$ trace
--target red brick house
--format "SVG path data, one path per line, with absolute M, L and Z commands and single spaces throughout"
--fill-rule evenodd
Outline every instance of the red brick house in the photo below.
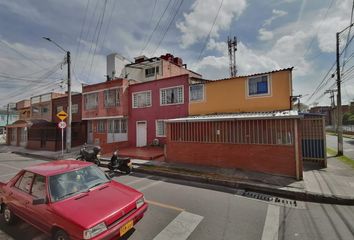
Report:
M 87 121 L 87 142 L 90 144 L 101 145 L 103 152 L 111 152 L 119 147 L 128 145 L 128 86 L 129 82 L 125 79 L 118 78 L 104 82 L 85 86 L 84 85 L 82 91 L 82 120 Z
M 129 85 L 129 126 L 128 137 L 130 146 L 140 147 L 158 143 L 163 145 L 166 141 L 165 120 L 173 118 L 184 117 L 188 116 L 189 100 L 189 86 L 190 78 L 188 74 L 186 74 L 140 83 Z M 156 139 L 159 141 L 154 141 Z

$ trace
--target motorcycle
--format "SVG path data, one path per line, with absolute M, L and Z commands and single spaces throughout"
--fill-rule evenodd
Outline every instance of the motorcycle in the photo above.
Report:
M 108 165 L 109 170 L 113 172 L 113 171 L 118 170 L 127 174 L 131 173 L 131 172 L 133 168 L 131 160 L 129 157 L 119 157 L 118 154 L 118 150 L 116 150 L 113 154 L 111 158 L 110 162 Z
M 98 167 L 100 164 L 100 156 L 101 148 L 100 146 L 96 146 L 91 150 L 87 150 L 87 148 L 86 143 L 80 150 L 79 156 L 75 159 L 78 160 L 85 161 L 95 163 Z

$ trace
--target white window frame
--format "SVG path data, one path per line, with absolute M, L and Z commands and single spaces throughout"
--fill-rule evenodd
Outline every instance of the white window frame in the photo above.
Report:
M 175 86 L 164 88 L 160 88 L 160 106 L 177 105 L 184 104 L 184 85 L 177 85 L 179 86 Z M 162 92 L 166 90 L 173 89 L 175 88 L 180 88 L 182 89 L 181 93 L 182 92 L 181 100 L 183 101 L 175 103 L 163 103 L 163 96 Z M 178 100 L 178 95 L 177 98 Z M 167 98 L 166 101 L 167 102 Z
M 189 101 L 192 102 L 201 102 L 205 100 L 205 84 L 191 84 L 189 87 Z M 192 95 L 191 88 L 192 86 L 196 86 L 197 85 L 201 85 L 202 87 L 202 99 L 194 100 L 192 99 Z
M 150 90 L 146 91 L 134 92 L 132 94 L 132 108 L 144 108 L 151 107 L 152 105 L 152 91 Z M 145 106 L 140 107 L 136 105 L 135 104 L 135 100 L 134 102 L 135 96 L 136 96 L 140 94 L 147 94 L 148 92 L 150 96 L 149 99 L 150 104 Z M 137 104 L 137 101 L 136 102 Z
M 127 125 L 128 123 L 126 118 L 121 118 L 117 119 L 108 119 L 107 122 L 107 132 L 110 133 L 118 133 L 127 134 L 128 128 L 127 130 Z M 116 125 L 118 122 L 119 127 L 117 128 L 116 129 Z M 123 122 L 125 122 L 125 129 L 123 128 L 124 124 Z M 117 130 L 119 131 L 116 131 Z
M 155 121 L 155 125 L 156 131 L 155 130 L 156 134 L 156 137 L 166 137 L 166 123 L 165 121 L 167 120 L 163 119 L 158 119 Z M 159 128 L 158 125 L 160 121 L 161 122 L 164 124 L 164 133 L 162 136 L 159 132 Z
M 264 75 L 260 75 L 249 77 L 247 78 L 246 89 L 246 93 L 248 98 L 252 98 L 261 97 L 271 96 L 272 91 L 271 88 L 272 84 L 271 83 L 271 76 L 268 74 L 262 74 Z M 261 78 L 265 76 L 267 76 L 267 86 L 268 92 L 266 93 L 254 94 L 250 95 L 250 90 L 249 88 L 250 80 L 257 78 Z
M 159 74 L 159 66 L 155 66 L 153 67 L 145 68 L 145 73 L 144 71 L 145 77 L 146 78 L 148 78 L 153 77 L 158 74 Z M 147 73 L 149 71 L 152 73 Z
M 94 92 L 96 93 L 89 93 L 84 95 L 84 104 L 85 110 L 92 110 L 97 109 L 98 105 L 99 105 L 98 102 L 98 92 Z M 95 105 L 92 104 L 88 105 L 88 100 L 89 96 L 96 96 Z

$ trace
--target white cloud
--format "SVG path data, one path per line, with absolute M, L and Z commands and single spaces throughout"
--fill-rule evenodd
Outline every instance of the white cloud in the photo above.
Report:
M 271 24 L 275 19 L 279 18 L 288 14 L 286 11 L 274 9 L 272 11 L 273 14 L 272 17 L 266 20 L 265 21 L 263 26 L 267 26 L 271 25 Z
M 258 37 L 261 41 L 265 41 L 273 39 L 274 34 L 273 33 L 272 31 L 269 31 L 264 28 L 260 28 L 258 32 L 259 32 L 259 36 Z
M 198 0 L 191 6 L 191 12 L 187 13 L 184 13 L 184 20 L 176 24 L 176 27 L 181 31 L 182 35 L 180 44 L 182 48 L 186 48 L 192 45 L 198 41 L 203 39 L 207 36 L 209 32 L 212 27 L 213 22 L 219 8 L 220 1 L 210 0 Z M 217 19 L 210 35 L 212 37 L 218 37 L 220 30 L 228 29 L 233 19 L 238 17 L 242 14 L 246 7 L 246 0 L 224 0 Z

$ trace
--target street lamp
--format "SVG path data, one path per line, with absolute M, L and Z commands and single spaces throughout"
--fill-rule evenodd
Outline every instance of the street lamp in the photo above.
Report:
M 71 62 L 70 57 L 70 51 L 67 51 L 54 41 L 51 39 L 47 37 L 44 37 L 42 38 L 50 42 L 51 42 L 63 51 L 66 52 L 67 58 L 66 57 L 68 69 L 68 79 L 67 83 L 68 87 L 68 118 L 66 134 L 66 151 L 69 152 L 70 152 L 71 148 L 71 133 L 72 113 L 72 108 L 71 89 L 71 77 L 70 66 Z
M 354 25 L 354 23 L 352 23 L 352 24 L 348 26 L 341 31 L 336 33 L 336 54 L 337 74 L 337 92 L 338 90 L 337 97 L 337 109 L 338 107 L 337 116 L 337 122 L 338 120 L 337 128 L 337 132 L 338 146 L 337 155 L 342 157 L 343 153 L 343 136 L 342 117 L 342 113 L 341 94 L 341 81 L 340 68 L 340 64 L 339 41 L 339 37 L 341 33 L 342 33 L 346 30 Z

